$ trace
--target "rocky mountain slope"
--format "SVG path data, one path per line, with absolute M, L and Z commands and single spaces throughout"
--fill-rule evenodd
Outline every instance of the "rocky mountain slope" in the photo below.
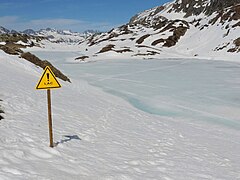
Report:
M 136 15 L 130 19 L 129 23 L 103 34 L 90 36 L 86 41 L 80 43 L 85 56 L 77 58 L 82 60 L 88 58 L 94 58 L 103 54 L 111 56 L 109 57 L 116 56 L 153 58 L 161 57 L 161 55 L 178 55 L 186 57 L 196 56 L 213 57 L 220 55 L 222 59 L 226 55 L 235 55 L 240 53 L 240 36 L 239 32 L 240 20 L 240 0 L 175 0 L 175 1 L 143 12 Z

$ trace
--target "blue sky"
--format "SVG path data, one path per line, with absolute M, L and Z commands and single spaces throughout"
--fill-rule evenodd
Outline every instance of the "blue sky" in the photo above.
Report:
M 170 1 L 170 0 L 98 0 L 0 0 L 0 25 L 9 29 L 13 29 L 21 31 L 30 28 L 36 30 L 49 27 L 59 29 L 69 29 L 80 32 L 89 29 L 99 30 L 103 31 L 108 30 L 114 27 L 127 23 L 132 16 L 142 11 L 153 7 L 158 6 Z

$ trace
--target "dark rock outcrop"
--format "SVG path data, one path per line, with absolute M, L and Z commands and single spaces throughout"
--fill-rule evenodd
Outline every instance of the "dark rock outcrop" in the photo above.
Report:
M 83 56 L 75 58 L 75 60 L 86 61 L 84 60 L 90 57 L 88 56 Z
M 49 62 L 48 61 L 39 59 L 38 57 L 28 52 L 24 53 L 23 54 L 22 52 L 21 57 L 38 66 L 44 69 L 47 66 L 49 66 L 53 72 L 56 76 L 57 77 L 63 80 L 64 81 L 66 81 L 71 82 L 69 78 L 66 76 L 60 71 L 56 68 Z
M 98 53 L 102 53 L 107 52 L 113 50 L 113 48 L 116 46 L 112 44 L 110 44 L 106 46 L 101 49 Z
M 240 0 L 211 0 L 210 2 L 207 0 L 197 0 L 199 1 L 193 0 L 177 0 L 173 5 L 171 10 L 168 12 L 173 12 L 171 11 L 177 12 L 181 12 L 181 11 L 185 13 L 185 17 L 188 17 L 192 15 L 198 15 L 202 13 L 203 11 L 206 15 L 210 15 L 215 12 L 220 12 L 227 8 L 234 6 L 240 3 Z
M 207 15 L 211 15 L 213 12 L 217 12 L 222 11 L 227 8 L 232 7 L 238 4 L 240 4 L 240 0 L 212 0 L 210 4 L 206 7 L 205 11 Z
M 4 112 L 1 108 L 1 104 L 0 107 L 0 120 L 4 119 L 4 118 L 1 114 L 5 113 Z M 1 98 L 0 101 L 2 101 Z

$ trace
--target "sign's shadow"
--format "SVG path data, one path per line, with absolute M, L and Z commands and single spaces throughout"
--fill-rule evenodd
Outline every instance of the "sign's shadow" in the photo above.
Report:
M 81 137 L 80 139 L 78 135 L 64 135 L 63 137 L 65 138 L 55 143 L 56 146 L 60 144 L 66 143 L 73 140 L 82 140 Z

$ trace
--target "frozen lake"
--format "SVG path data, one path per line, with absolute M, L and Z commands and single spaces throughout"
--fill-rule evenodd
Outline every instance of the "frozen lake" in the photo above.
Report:
M 151 114 L 172 117 L 178 117 L 194 121 L 202 121 L 226 126 L 231 128 L 240 129 L 240 64 L 236 63 L 220 61 L 199 60 L 193 59 L 174 59 L 152 60 L 106 60 L 89 63 L 74 63 L 72 60 L 80 54 L 73 52 L 50 52 L 36 51 L 34 53 L 43 59 L 48 59 L 61 69 L 71 77 L 84 79 L 90 84 L 101 88 L 105 91 L 120 97 L 126 100 L 135 107 Z

